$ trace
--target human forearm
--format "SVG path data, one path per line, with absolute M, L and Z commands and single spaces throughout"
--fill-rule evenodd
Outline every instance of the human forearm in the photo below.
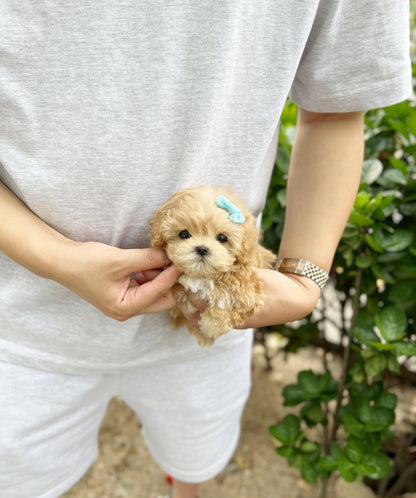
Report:
M 279 252 L 279 258 L 293 258 L 306 259 L 328 272 L 337 246 L 350 213 L 356 194 L 360 178 L 363 155 L 363 113 L 323 115 L 310 113 L 301 110 L 299 114 L 297 133 L 292 155 L 288 183 L 287 205 L 284 231 Z M 302 318 L 312 311 L 320 295 L 320 287 L 307 277 L 261 269 L 259 275 L 263 282 L 266 297 L 265 304 L 258 314 L 252 317 L 244 326 L 256 327 L 287 322 Z
M 54 230 L 39 218 L 0 181 L 0 250 L 18 263 L 36 274 L 45 278 L 58 278 L 59 269 L 57 266 L 66 248 L 75 243 Z
M 363 113 L 333 114 L 316 114 L 300 110 L 296 137 L 291 160 L 287 191 L 287 204 L 284 230 L 279 253 L 279 257 L 304 258 L 325 270 L 329 271 L 335 251 L 350 213 L 356 194 L 360 178 L 363 156 Z
M 74 292 L 109 316 L 118 320 L 124 320 L 137 314 L 156 312 L 171 308 L 175 303 L 171 287 L 181 273 L 173 266 L 163 271 L 159 270 L 170 263 L 163 250 L 157 248 L 141 249 L 120 249 L 93 241 L 81 243 L 68 239 L 39 219 L 33 212 L 0 182 L 0 250 L 18 263 L 39 276 L 54 280 Z M 130 278 L 132 274 L 136 274 L 135 279 Z

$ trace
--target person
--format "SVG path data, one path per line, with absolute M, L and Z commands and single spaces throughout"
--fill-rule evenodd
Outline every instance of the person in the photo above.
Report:
M 411 91 L 407 0 L 382 0 L 377 3 L 352 0 L 296 2 L 257 0 L 123 2 L 88 0 L 38 2 L 5 0 L 0 4 L 0 267 L 0 496 L 55 498 L 66 491 L 84 474 L 96 457 L 98 429 L 110 398 L 119 394 L 141 419 L 144 438 L 157 464 L 174 478 L 173 498 L 195 498 L 198 483 L 211 479 L 227 464 L 238 442 L 240 417 L 250 389 L 251 328 L 295 320 L 310 313 L 320 296 L 320 287 L 308 276 L 270 270 L 258 270 L 267 297 L 263 308 L 240 329 L 228 332 L 206 351 L 183 329 L 171 330 L 166 312 L 175 304 L 171 289 L 180 274 L 160 248 L 149 248 L 148 218 L 177 189 L 204 184 L 232 186 L 254 215 L 261 217 L 276 154 L 279 118 L 288 94 L 299 107 L 298 125 L 290 168 L 285 226 L 278 257 L 305 259 L 327 273 L 358 188 L 363 152 L 363 113 L 368 109 L 391 105 L 408 97 Z

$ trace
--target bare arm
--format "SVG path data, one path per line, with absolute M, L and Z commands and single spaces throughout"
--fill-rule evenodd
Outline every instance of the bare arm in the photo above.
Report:
M 287 203 L 285 225 L 279 253 L 279 257 L 298 258 L 306 259 L 328 272 L 331 266 L 335 251 L 352 208 L 359 184 L 363 157 L 363 113 L 359 112 L 342 114 L 325 114 L 313 113 L 300 109 L 296 137 L 291 159 L 287 191 Z M 263 281 L 266 294 L 266 303 L 262 310 L 245 324 L 245 327 L 256 327 L 287 322 L 302 318 L 311 312 L 315 306 L 320 295 L 320 289 L 313 281 L 305 277 L 265 270 L 259 270 L 260 277 Z
M 42 277 L 54 280 L 68 288 L 112 318 L 122 321 L 137 314 L 161 311 L 170 308 L 176 303 L 170 290 L 180 273 L 173 266 L 162 272 L 158 269 L 168 264 L 169 260 L 161 249 L 133 249 L 123 250 L 99 243 L 92 242 L 80 243 L 68 239 L 50 227 L 40 219 L 8 189 L 0 181 L 0 250 L 12 259 L 32 272 Z M 130 275 L 138 271 L 137 279 L 131 280 Z

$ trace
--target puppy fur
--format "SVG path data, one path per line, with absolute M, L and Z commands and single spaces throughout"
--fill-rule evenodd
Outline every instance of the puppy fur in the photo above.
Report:
M 171 313 L 172 324 L 176 327 L 186 324 L 190 333 L 196 337 L 200 346 L 205 347 L 211 346 L 216 338 L 242 324 L 260 308 L 264 302 L 264 295 L 261 283 L 256 274 L 255 268 L 271 268 L 276 256 L 258 243 L 259 235 L 255 219 L 236 196 L 231 189 L 200 186 L 179 191 L 170 197 L 167 202 L 158 209 L 154 217 L 150 220 L 151 234 L 151 245 L 162 247 L 166 252 L 169 258 L 183 273 L 174 287 L 175 296 L 178 302 L 184 303 L 188 315 L 198 311 L 188 298 L 188 290 L 197 294 L 208 303 L 197 326 L 190 325 L 179 308 L 172 308 Z M 230 220 L 229 213 L 217 206 L 215 201 L 220 195 L 224 195 L 240 209 L 246 219 L 241 225 Z

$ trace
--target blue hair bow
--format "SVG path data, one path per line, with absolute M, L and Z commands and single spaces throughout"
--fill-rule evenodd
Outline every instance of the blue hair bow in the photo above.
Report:
M 220 195 L 215 201 L 218 207 L 227 211 L 230 215 L 229 217 L 232 222 L 241 224 L 244 223 L 245 219 L 244 215 L 240 212 L 242 211 L 224 196 Z

